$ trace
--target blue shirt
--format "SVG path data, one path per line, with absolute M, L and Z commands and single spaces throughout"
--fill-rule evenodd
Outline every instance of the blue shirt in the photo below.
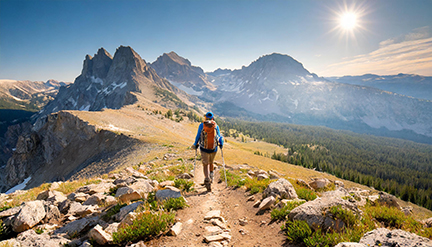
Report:
M 222 145 L 224 144 L 223 137 L 220 132 L 219 126 L 217 125 L 216 127 L 217 139 L 219 143 L 220 146 L 224 146 Z M 201 133 L 203 130 L 203 124 L 202 122 L 199 126 L 197 134 L 195 140 L 194 145 L 196 146 L 198 144 Z M 208 153 L 217 152 L 217 147 L 213 150 L 204 149 L 203 147 L 200 147 L 200 151 L 201 150 Z

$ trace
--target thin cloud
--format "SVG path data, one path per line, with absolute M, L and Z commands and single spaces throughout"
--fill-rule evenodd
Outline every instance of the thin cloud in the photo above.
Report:
M 327 76 L 356 75 L 371 73 L 384 75 L 389 74 L 408 73 L 432 76 L 432 39 L 430 36 L 429 27 L 423 27 L 414 30 L 405 36 L 387 40 L 380 42 L 380 48 L 370 53 L 357 56 L 346 61 L 329 65 L 326 70 L 319 73 Z

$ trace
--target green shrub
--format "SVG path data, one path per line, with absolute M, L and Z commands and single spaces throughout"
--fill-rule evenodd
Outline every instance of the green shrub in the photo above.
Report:
M 226 170 L 226 175 L 228 186 L 231 186 L 239 188 L 240 187 L 244 186 L 247 180 L 238 175 L 233 172 Z M 220 170 L 220 177 L 222 181 L 225 181 L 225 175 L 223 170 L 224 169 Z
M 302 241 L 309 247 L 331 247 L 336 245 L 340 242 L 344 242 L 344 235 L 339 233 L 335 232 L 324 233 L 319 229 L 309 236 Z
M 41 234 L 44 233 L 44 228 L 42 228 L 38 227 L 40 228 L 35 228 L 34 230 L 37 234 Z
M 382 223 L 385 227 L 396 228 L 415 233 L 419 231 L 423 228 L 420 223 L 410 216 L 406 216 L 403 212 L 398 209 L 394 207 L 378 206 L 366 206 L 364 210 L 367 216 L 377 221 Z
M 119 203 L 109 209 L 106 213 L 107 214 L 103 215 L 102 219 L 106 221 L 109 221 L 113 215 L 114 215 L 121 211 L 120 210 L 121 208 L 127 205 L 127 204 L 124 203 L 122 204 Z
M 154 210 L 154 211 L 158 210 L 159 206 L 156 198 L 156 194 L 155 192 L 151 192 L 148 194 L 147 201 L 148 205 L 150 210 Z
M 300 199 L 303 199 L 307 201 L 311 201 L 317 198 L 317 194 L 313 191 L 302 187 L 299 187 L 296 191 L 297 194 Z
M 163 207 L 166 211 L 170 211 L 175 210 L 182 209 L 188 206 L 184 198 L 182 197 L 178 197 L 180 198 L 170 198 L 164 201 L 163 202 Z
M 180 190 L 188 192 L 192 190 L 193 190 L 193 188 L 194 182 L 189 180 L 183 179 L 177 179 L 175 180 L 174 181 L 174 185 L 175 187 L 180 189 Z
M 335 190 L 335 185 L 334 183 L 330 183 L 330 184 L 323 188 L 316 189 L 316 192 L 322 192 L 331 191 Z
M 358 218 L 354 213 L 347 209 L 342 208 L 341 204 L 330 208 L 329 211 L 336 219 L 340 219 L 341 220 L 349 227 L 355 226 L 358 222 Z
M 257 178 L 252 178 L 254 179 L 249 178 L 245 178 L 245 185 L 246 189 L 250 191 L 251 194 L 254 194 L 262 192 L 267 188 L 271 181 L 269 180 L 271 179 L 265 179 L 258 181 Z
M 116 193 L 118 189 L 118 187 L 113 187 L 109 189 L 109 193 L 108 194 L 115 197 Z
M 152 236 L 155 236 L 168 229 L 168 227 L 174 223 L 175 219 L 175 212 L 166 212 L 160 211 L 155 213 L 147 212 L 143 212 L 138 215 L 131 225 L 121 225 L 117 232 L 113 233 L 113 242 L 117 244 L 129 242 L 138 242 L 136 241 L 147 239 Z
M 289 201 L 283 208 L 279 209 L 276 208 L 271 211 L 271 219 L 274 220 L 278 221 L 287 219 L 287 217 L 291 210 L 304 203 L 304 202 L 293 201 Z
M 309 226 L 305 221 L 295 221 L 287 220 L 285 224 L 281 227 L 282 231 L 284 231 L 287 237 L 288 241 L 294 243 L 298 243 L 302 242 L 304 242 L 302 241 L 312 235 L 312 231 Z

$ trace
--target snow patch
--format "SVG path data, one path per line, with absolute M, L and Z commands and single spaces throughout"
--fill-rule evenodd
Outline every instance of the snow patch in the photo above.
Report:
M 98 77 L 91 76 L 91 78 L 90 78 L 93 84 L 94 83 L 103 84 L 103 80 L 100 78 L 96 78 Z
M 14 99 L 18 101 L 25 101 L 17 97 L 13 96 L 12 95 L 13 99 Z
M 89 103 L 88 105 L 84 106 L 84 105 L 80 107 L 80 109 L 78 110 L 83 111 L 89 111 L 90 105 Z
M 202 91 L 197 91 L 192 88 L 187 87 L 180 83 L 170 81 L 170 83 L 177 87 L 178 89 L 182 90 L 191 95 L 201 96 L 204 92 Z
M 29 181 L 30 181 L 31 177 L 31 176 L 27 178 L 26 178 L 22 183 L 15 186 L 7 191 L 6 192 L 5 194 L 9 194 L 14 192 L 18 190 L 23 190 L 26 186 Z
M 73 107 L 76 107 L 77 106 L 77 102 L 71 97 L 67 100 L 73 104 Z
M 293 101 L 295 102 L 293 102 L 295 106 L 295 108 L 296 110 L 298 106 L 298 102 L 299 103 L 297 99 L 295 100 Z

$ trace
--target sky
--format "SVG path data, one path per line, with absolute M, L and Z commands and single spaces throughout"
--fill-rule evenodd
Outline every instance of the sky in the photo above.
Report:
M 50 79 L 72 82 L 81 72 L 85 54 L 94 55 L 101 46 L 113 55 L 119 45 L 130 46 L 147 62 L 154 62 L 160 55 L 173 51 L 209 72 L 221 68 L 238 69 L 249 64 L 261 56 L 275 52 L 289 55 L 303 64 L 306 69 L 321 76 L 361 75 L 368 73 L 387 75 L 406 73 L 432 76 L 432 0 L 378 0 L 358 1 L 304 0 L 300 1 L 288 0 L 230 0 L 226 1 L 194 0 L 153 0 L 149 1 L 125 0 L 55 0 L 51 1 L 37 0 L 0 0 L 0 79 L 43 81 Z M 354 25 L 346 28 L 345 13 L 355 17 Z

